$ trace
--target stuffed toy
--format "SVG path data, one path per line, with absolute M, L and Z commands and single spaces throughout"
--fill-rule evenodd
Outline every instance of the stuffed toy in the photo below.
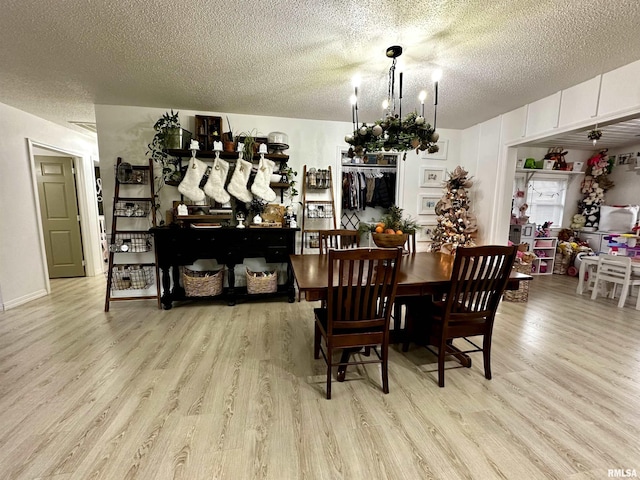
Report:
M 185 196 L 194 201 L 199 202 L 205 199 L 205 193 L 199 186 L 201 181 L 204 176 L 207 169 L 207 165 L 199 159 L 192 157 L 189 162 L 188 168 L 183 179 L 178 187 L 178 191 Z
M 578 214 L 573 215 L 572 220 L 572 224 L 571 222 L 570 228 L 574 230 L 580 230 L 584 227 L 586 223 L 586 219 L 583 215 L 578 213 Z

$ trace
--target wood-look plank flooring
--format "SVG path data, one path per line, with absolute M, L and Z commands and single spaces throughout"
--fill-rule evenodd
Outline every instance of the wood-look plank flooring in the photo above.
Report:
M 104 278 L 54 279 L 52 295 L 0 314 L 0 479 L 161 479 L 564 479 L 607 479 L 609 469 L 640 469 L 640 314 L 630 302 L 618 310 L 615 300 L 575 296 L 576 278 L 553 275 L 534 278 L 527 303 L 502 302 L 496 322 L 493 349 L 493 381 L 484 379 L 481 354 L 473 354 L 473 367 L 446 370 L 446 388 L 437 387 L 434 358 L 427 350 L 413 346 L 405 355 L 395 346 L 390 353 L 390 395 L 382 394 L 378 366 L 349 370 L 346 383 L 334 383 L 332 401 L 324 399 L 324 362 L 312 358 L 312 303 L 246 302 L 230 308 L 222 302 L 191 302 L 161 312 L 153 301 L 117 302 L 104 314 Z

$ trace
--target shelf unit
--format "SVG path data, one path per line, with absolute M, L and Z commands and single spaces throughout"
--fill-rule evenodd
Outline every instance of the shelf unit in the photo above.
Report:
M 289 159 L 289 155 L 272 153 L 270 154 L 264 154 L 264 158 L 271 160 L 277 163 L 279 167 L 278 173 L 284 172 Z M 167 149 L 166 153 L 181 160 L 179 161 L 178 169 L 182 170 L 182 158 L 191 158 L 191 150 L 177 149 Z M 284 203 L 284 193 L 291 185 L 287 182 L 270 182 L 270 188 L 280 191 L 280 202 Z M 238 152 L 224 152 L 219 152 L 219 158 L 229 161 L 234 165 L 238 157 Z M 216 152 L 204 149 L 197 152 L 198 159 L 208 159 L 215 158 Z M 252 159 L 257 162 L 260 158 L 260 154 L 255 154 Z M 179 182 L 167 184 L 178 187 Z
M 127 165 L 119 156 L 116 166 L 115 185 L 111 229 L 108 248 L 108 264 L 105 312 L 108 312 L 112 301 L 121 301 L 151 299 L 156 299 L 161 309 L 160 287 L 156 254 L 152 244 L 152 236 L 149 231 L 138 228 L 140 221 L 151 219 L 151 226 L 156 227 L 155 194 L 153 176 L 153 160 L 149 160 L 149 165 Z M 142 196 L 138 195 L 141 188 L 145 191 Z M 122 190 L 130 195 L 122 195 Z
M 554 269 L 555 256 L 558 238 L 554 237 L 536 237 L 533 241 L 533 253 L 535 253 L 537 258 L 534 259 L 532 263 L 532 275 L 539 275 L 552 274 Z
M 561 175 L 568 176 L 570 182 L 576 175 L 585 175 L 585 172 L 579 171 L 552 170 L 547 169 L 516 169 L 516 173 L 524 173 L 527 185 L 531 179 L 535 174 L 542 175 Z
M 304 165 L 303 174 L 302 201 L 303 207 L 301 229 L 301 253 L 303 254 L 305 249 L 319 249 L 319 230 L 337 229 L 335 204 L 334 199 L 333 182 L 331 166 L 328 167 L 323 176 L 317 178 L 314 172 L 308 170 L 306 165 Z M 324 178 L 319 183 L 318 178 Z

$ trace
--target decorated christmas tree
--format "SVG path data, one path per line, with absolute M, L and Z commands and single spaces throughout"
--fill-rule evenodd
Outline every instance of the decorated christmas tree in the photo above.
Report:
M 477 231 L 476 217 L 470 211 L 470 201 L 467 190 L 474 184 L 468 177 L 468 172 L 458 165 L 450 175 L 444 186 L 445 193 L 436 205 L 435 210 L 437 216 L 437 225 L 432 234 L 432 251 L 440 251 L 451 253 L 459 246 L 475 246 L 474 238 Z

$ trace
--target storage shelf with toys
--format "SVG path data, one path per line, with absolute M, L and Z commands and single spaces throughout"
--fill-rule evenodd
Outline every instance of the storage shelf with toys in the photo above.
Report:
M 533 253 L 537 256 L 532 262 L 532 275 L 539 275 L 552 274 L 554 269 L 555 255 L 556 254 L 557 238 L 553 237 L 535 237 L 533 244 Z

